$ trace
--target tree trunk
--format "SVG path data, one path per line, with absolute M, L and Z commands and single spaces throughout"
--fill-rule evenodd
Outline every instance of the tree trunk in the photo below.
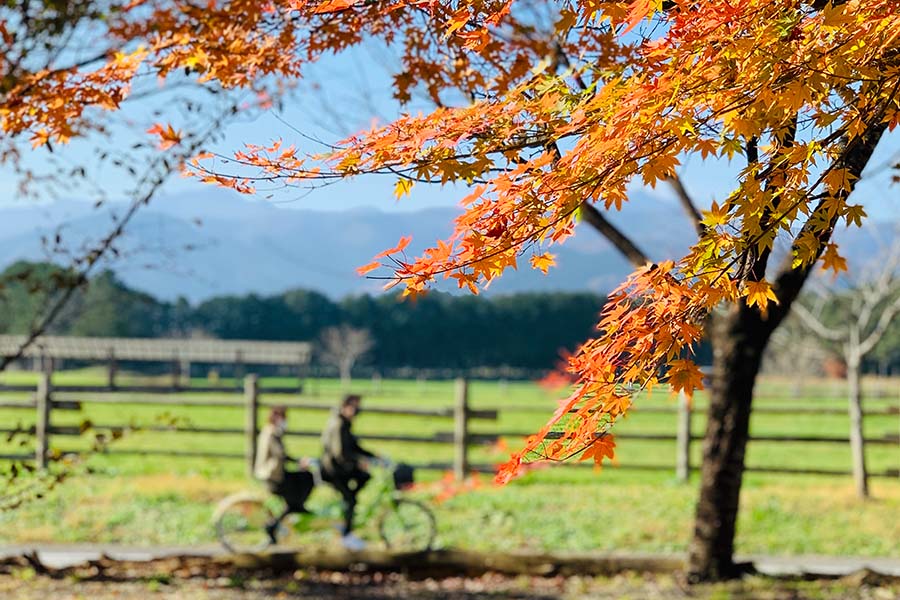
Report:
M 869 497 L 864 448 L 860 360 L 858 356 L 854 356 L 851 349 L 851 354 L 848 358 L 847 365 L 848 370 L 847 375 L 849 388 L 848 409 L 850 420 L 850 430 L 849 434 L 852 460 L 852 467 L 855 486 L 858 497 L 865 499 Z
M 347 392 L 350 390 L 353 362 L 343 358 L 339 363 L 339 370 L 340 384 L 342 391 Z
M 741 304 L 729 308 L 727 313 L 716 315 L 712 322 L 713 369 L 707 425 L 704 441 L 700 492 L 695 519 L 695 528 L 689 556 L 689 577 L 692 582 L 721 580 L 739 576 L 745 569 L 733 561 L 734 542 L 746 447 L 749 436 L 749 425 L 754 384 L 761 365 L 762 355 L 772 330 L 770 324 L 762 320 L 758 312 Z

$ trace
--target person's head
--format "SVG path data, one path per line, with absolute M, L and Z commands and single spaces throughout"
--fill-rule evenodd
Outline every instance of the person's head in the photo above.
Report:
M 280 406 L 273 406 L 270 411 L 269 416 L 269 422 L 277 431 L 282 432 L 286 429 L 286 407 L 278 405 Z
M 349 420 L 351 420 L 356 416 L 360 409 L 361 397 L 355 394 L 347 394 L 342 400 L 340 406 L 340 414 Z

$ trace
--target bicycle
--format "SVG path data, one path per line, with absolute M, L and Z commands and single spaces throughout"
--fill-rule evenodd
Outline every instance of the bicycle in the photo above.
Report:
M 430 550 L 436 537 L 436 522 L 432 511 L 423 503 L 403 496 L 403 491 L 412 484 L 412 468 L 405 465 L 395 465 L 389 461 L 379 461 L 380 465 L 374 470 L 370 485 L 375 491 L 374 501 L 358 505 L 356 519 L 363 526 L 377 516 L 377 527 L 380 538 L 389 550 L 408 552 L 422 552 Z M 274 495 L 245 491 L 227 496 L 218 505 L 212 518 L 218 540 L 226 550 L 235 553 L 251 553 L 264 551 L 273 544 L 264 528 L 273 518 L 272 506 L 283 501 Z M 293 529 L 299 533 L 331 530 L 342 513 L 342 501 L 337 500 L 309 513 L 293 515 L 295 519 Z M 321 466 L 317 460 L 307 460 L 307 468 L 313 475 L 315 487 L 322 486 Z M 289 532 L 283 523 L 276 532 L 276 543 Z

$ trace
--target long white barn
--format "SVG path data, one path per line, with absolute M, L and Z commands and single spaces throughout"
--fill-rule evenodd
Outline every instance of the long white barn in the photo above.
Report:
M 226 363 L 288 365 L 304 365 L 309 363 L 311 356 L 311 345 L 303 342 L 283 342 L 248 340 L 183 339 L 165 338 L 100 338 L 57 336 L 40 336 L 24 351 L 23 356 L 39 358 L 93 360 L 178 361 L 205 363 Z M 0 356 L 14 356 L 27 340 L 26 336 L 0 335 Z

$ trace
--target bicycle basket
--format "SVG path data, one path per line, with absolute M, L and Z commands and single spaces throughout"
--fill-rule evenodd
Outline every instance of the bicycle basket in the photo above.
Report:
M 414 480 L 414 468 L 406 464 L 400 463 L 395 466 L 393 473 L 393 477 L 395 488 L 398 490 L 403 490 L 412 487 Z

